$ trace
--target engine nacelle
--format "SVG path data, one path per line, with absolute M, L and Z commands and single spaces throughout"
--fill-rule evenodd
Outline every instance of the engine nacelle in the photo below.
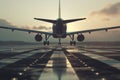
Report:
M 38 33 L 35 37 L 35 40 L 39 42 L 40 41 L 42 41 L 42 36 L 39 34 Z
M 78 34 L 77 40 L 80 41 L 84 41 L 85 38 L 84 35 L 80 34 L 79 36 Z

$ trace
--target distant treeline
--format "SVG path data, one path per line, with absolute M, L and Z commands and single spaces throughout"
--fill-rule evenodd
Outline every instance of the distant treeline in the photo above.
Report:
M 81 44 L 92 45 L 108 45 L 106 46 L 112 45 L 116 45 L 120 46 L 120 42 L 111 42 L 103 41 L 105 42 L 101 41 L 102 42 L 97 41 L 93 41 L 91 42 L 82 42 L 78 43 Z
M 37 44 L 43 44 L 43 42 L 31 42 L 17 41 L 0 41 L 0 45 L 37 45 L 35 44 L 39 45 Z M 85 44 L 88 45 L 120 45 L 120 42 L 106 42 L 108 41 L 102 42 L 93 41 L 91 42 L 77 42 L 77 45 Z M 56 42 L 50 42 L 50 44 L 59 44 Z M 62 42 L 62 44 L 70 44 L 67 42 Z
M 18 41 L 0 41 L 0 45 L 28 45 L 31 44 L 29 45 L 35 44 L 39 44 L 34 42 L 30 42 Z

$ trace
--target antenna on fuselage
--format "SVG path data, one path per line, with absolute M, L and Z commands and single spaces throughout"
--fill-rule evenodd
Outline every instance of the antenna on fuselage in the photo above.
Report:
M 59 0 L 59 11 L 58 15 L 60 16 L 57 17 L 61 18 L 61 0 Z

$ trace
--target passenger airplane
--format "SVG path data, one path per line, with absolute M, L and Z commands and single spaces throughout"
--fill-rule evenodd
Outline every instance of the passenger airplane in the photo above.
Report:
M 45 36 L 45 41 L 42 43 L 45 45 L 49 45 L 49 41 L 48 40 L 50 36 L 53 36 L 53 38 L 58 38 L 59 40 L 59 44 L 61 44 L 61 38 L 66 38 L 68 36 L 71 38 L 70 45 L 75 45 L 76 43 L 76 41 L 74 39 L 74 35 L 77 34 L 78 35 L 77 38 L 78 41 L 83 41 L 85 38 L 83 34 L 81 33 L 88 33 L 86 32 L 90 33 L 95 31 L 99 31 L 103 30 L 108 31 L 108 29 L 111 29 L 120 28 L 120 26 L 109 27 L 105 28 L 93 29 L 80 31 L 72 32 L 66 32 L 67 30 L 67 25 L 65 24 L 69 23 L 81 20 L 85 20 L 86 18 L 73 19 L 67 20 L 63 20 L 61 17 L 61 4 L 60 0 L 59 1 L 59 10 L 58 15 L 59 15 L 57 20 L 44 19 L 40 18 L 35 18 L 33 19 L 43 21 L 48 22 L 53 24 L 52 30 L 54 31 L 52 33 L 40 31 L 32 30 L 17 28 L 12 28 L 8 27 L 0 26 L 0 28 L 9 29 L 13 31 L 15 30 L 28 32 L 29 33 L 34 32 L 32 33 L 37 33 L 35 37 L 35 40 L 38 41 L 42 41 L 43 37 L 42 36 L 43 33 Z

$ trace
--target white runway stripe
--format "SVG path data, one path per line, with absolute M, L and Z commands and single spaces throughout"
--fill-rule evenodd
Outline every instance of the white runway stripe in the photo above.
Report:
M 9 58 L 1 59 L 0 62 L 0 68 L 2 68 L 8 65 L 16 62 L 20 60 L 24 59 L 33 55 L 39 52 L 41 52 L 41 50 L 36 50 L 38 51 L 33 51 L 29 53 L 21 54 L 19 56 L 19 54 L 16 56 L 11 57 Z
M 79 52 L 79 53 L 89 57 L 93 59 L 95 59 L 108 65 L 115 68 L 120 70 L 120 61 L 106 57 L 100 55 L 94 54 L 96 53 L 91 53 L 83 50 L 75 49 L 73 50 L 66 50 L 69 52 Z
M 100 61 L 104 63 L 109 65 L 110 66 L 114 67 L 118 69 L 120 69 L 120 61 L 106 57 L 95 54 L 89 53 L 80 53 L 87 56 L 93 59 L 99 60 Z
M 113 59 L 102 56 L 90 53 L 83 53 L 83 55 L 89 56 L 89 57 L 100 61 L 104 63 L 109 65 L 118 69 L 120 69 L 120 61 Z

